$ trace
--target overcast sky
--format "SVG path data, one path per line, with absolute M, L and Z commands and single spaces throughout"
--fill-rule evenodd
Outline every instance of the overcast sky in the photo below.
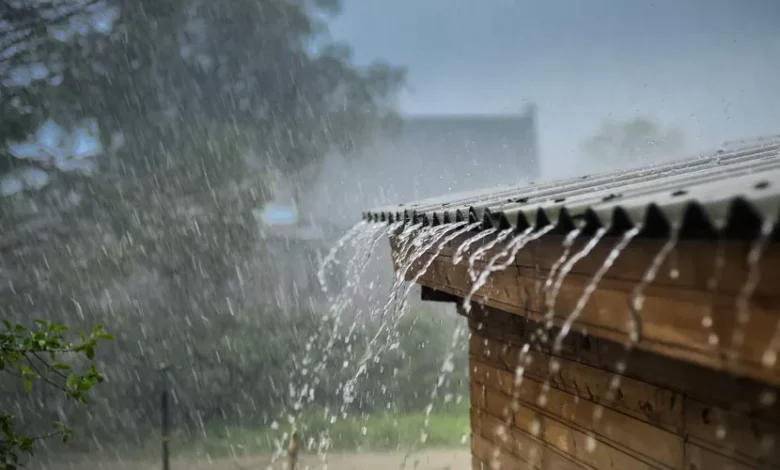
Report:
M 577 157 L 582 140 L 597 129 L 602 117 L 622 118 L 640 114 L 658 118 L 660 122 L 682 126 L 691 150 L 709 148 L 727 139 L 780 133 L 780 0 L 344 0 L 344 13 L 331 24 L 332 38 L 350 43 L 360 63 L 379 57 L 409 67 L 411 89 L 401 100 L 406 113 L 502 113 L 520 110 L 526 99 L 539 104 L 541 140 L 545 167 Z

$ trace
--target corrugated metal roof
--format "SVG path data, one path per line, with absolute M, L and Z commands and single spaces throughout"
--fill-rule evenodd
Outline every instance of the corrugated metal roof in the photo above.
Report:
M 541 227 L 552 223 L 563 232 L 578 227 L 587 229 L 605 227 L 612 231 L 622 231 L 633 226 L 640 226 L 645 234 L 667 232 L 673 226 L 680 227 L 684 235 L 725 230 L 735 235 L 753 233 L 765 221 L 774 222 L 780 215 L 780 138 L 769 138 L 735 150 L 721 150 L 713 154 L 634 169 L 515 187 L 483 190 L 374 209 L 364 213 L 364 219 L 372 221 L 414 221 L 434 225 L 462 220 L 483 221 L 482 229 L 490 227 L 525 229 L 530 226 Z

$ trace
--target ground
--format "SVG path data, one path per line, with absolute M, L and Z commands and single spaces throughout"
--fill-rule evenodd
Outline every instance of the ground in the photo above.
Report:
M 335 453 L 328 455 L 327 466 L 316 456 L 303 456 L 297 470 L 316 470 L 320 469 L 337 470 L 393 470 L 397 469 L 442 470 L 466 470 L 471 468 L 471 459 L 468 449 L 428 450 L 414 453 L 406 459 L 406 452 L 401 451 L 390 453 L 369 452 L 363 453 Z M 203 460 L 197 461 L 175 460 L 171 462 L 171 470 L 186 469 L 191 470 L 246 470 L 287 469 L 286 460 L 282 459 L 271 465 L 271 457 L 254 457 L 252 458 Z M 140 462 L 122 461 L 72 463 L 42 467 L 51 470 L 85 470 L 89 469 L 110 470 L 158 470 L 162 467 L 159 461 Z

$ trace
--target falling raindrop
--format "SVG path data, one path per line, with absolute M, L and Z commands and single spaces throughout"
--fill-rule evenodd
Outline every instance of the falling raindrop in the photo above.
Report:
M 454 253 L 453 260 L 453 264 L 457 265 L 461 262 L 464 255 L 470 246 L 483 239 L 498 231 L 494 228 L 490 228 L 485 230 L 484 230 L 465 240 L 457 247 Z
M 587 453 L 591 453 L 595 452 L 598 443 L 594 436 L 590 435 L 586 435 L 586 451 Z
M 750 300 L 761 279 L 760 263 L 763 254 L 770 240 L 775 224 L 775 220 L 767 219 L 762 224 L 759 235 L 750 248 L 746 261 L 748 273 L 747 278 L 741 287 L 736 301 L 737 315 L 737 325 L 733 333 L 732 344 L 737 347 L 742 345 L 744 338 L 744 330 L 750 319 Z M 773 367 L 777 357 L 777 350 L 778 332 L 780 332 L 780 322 L 762 357 L 762 364 L 766 367 Z
M 474 268 L 477 261 L 481 259 L 486 254 L 497 245 L 505 240 L 514 232 L 514 228 L 510 228 L 498 232 L 498 235 L 493 239 L 476 250 L 469 256 L 468 263 L 468 275 L 473 283 L 476 279 L 477 275 Z
M 471 308 L 471 302 L 474 294 L 485 285 L 491 274 L 505 270 L 515 259 L 518 252 L 530 242 L 540 238 L 554 229 L 554 225 L 549 225 L 533 234 L 533 227 L 528 228 L 508 243 L 504 249 L 491 258 L 477 277 L 473 281 L 472 286 L 463 301 L 464 310 L 468 313 Z M 505 258 L 505 262 L 500 264 L 496 264 L 501 258 Z
M 618 257 L 631 241 L 640 231 L 640 227 L 634 227 L 626 232 L 609 253 L 602 264 L 593 276 L 584 290 L 573 310 L 567 318 L 555 340 L 554 347 L 554 352 L 560 352 L 563 346 L 563 341 L 587 304 L 587 303 L 603 277 L 612 266 Z M 593 237 L 594 246 L 607 230 L 601 229 L 605 231 Z
M 549 330 L 552 326 L 555 313 L 554 309 L 556 300 L 565 279 L 576 263 L 587 256 L 591 252 L 606 233 L 606 229 L 602 227 L 598 229 L 588 242 L 574 255 L 563 265 L 552 288 L 547 305 L 548 310 L 545 316 L 545 327 Z
M 630 308 L 631 318 L 628 323 L 629 327 L 629 341 L 627 344 L 627 349 L 632 349 L 634 345 L 641 341 L 642 332 L 641 313 L 644 304 L 645 296 L 644 291 L 655 279 L 659 270 L 669 254 L 677 245 L 681 228 L 679 224 L 675 224 L 671 226 L 669 238 L 654 257 L 640 281 L 635 287 L 632 293 L 630 304 Z

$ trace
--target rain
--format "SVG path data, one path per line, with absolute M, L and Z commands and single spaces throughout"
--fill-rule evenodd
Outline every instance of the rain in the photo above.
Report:
M 705 11 L 694 1 L 646 4 L 611 0 L 589 4 L 574 1 L 360 0 L 0 0 L 0 469 L 445 469 L 743 469 L 780 467 L 779 369 L 780 329 L 776 276 L 780 275 L 780 126 L 778 4 L 713 0 Z

